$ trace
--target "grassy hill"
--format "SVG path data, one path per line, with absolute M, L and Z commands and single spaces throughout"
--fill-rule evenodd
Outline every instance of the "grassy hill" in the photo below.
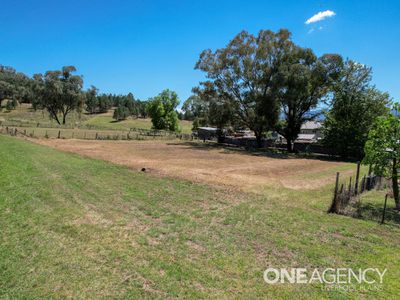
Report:
M 119 130 L 129 129 L 132 128 L 151 129 L 152 125 L 150 118 L 142 119 L 144 118 L 129 118 L 125 120 L 117 122 L 112 118 L 112 112 L 108 112 L 110 113 L 96 115 L 92 116 L 87 120 L 83 122 L 83 125 L 87 125 L 94 126 L 99 128 Z M 191 133 L 192 125 L 192 121 L 180 120 L 180 126 L 182 133 Z
M 334 215 L 326 215 L 325 210 L 330 200 L 330 185 L 318 190 L 299 192 L 284 189 L 268 190 L 262 196 L 166 178 L 160 178 L 101 161 L 86 158 L 0 135 L 0 298 L 137 298 L 141 297 L 154 298 L 178 297 L 185 298 L 244 298 L 357 299 L 396 299 L 399 290 L 400 228 L 392 224 L 381 226 L 375 222 Z M 382 290 L 348 291 L 340 290 L 326 291 L 318 285 L 268 285 L 262 280 L 263 270 L 272 267 L 315 267 L 388 268 Z
M 82 127 L 89 126 L 96 128 L 108 130 L 128 130 L 132 128 L 151 129 L 152 125 L 150 118 L 143 119 L 141 118 L 133 118 L 131 117 L 125 120 L 117 122 L 112 118 L 113 110 L 111 110 L 107 113 L 90 115 L 83 113 L 79 114 L 75 112 L 70 113 L 67 118 L 67 127 L 74 127 L 78 126 Z M 4 108 L 0 113 L 0 122 L 17 122 L 17 124 L 23 123 L 25 125 L 29 125 L 35 128 L 39 122 L 42 127 L 51 126 L 58 126 L 55 121 L 50 119 L 48 113 L 44 110 L 33 111 L 30 104 L 20 104 L 15 110 L 7 111 Z M 191 133 L 192 122 L 183 120 L 180 123 L 182 133 Z

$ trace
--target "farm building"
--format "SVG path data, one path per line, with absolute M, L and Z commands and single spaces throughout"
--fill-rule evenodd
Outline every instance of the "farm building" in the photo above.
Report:
M 301 130 L 296 141 L 299 142 L 316 142 L 321 139 L 322 139 L 323 135 L 323 126 L 321 122 L 315 121 L 307 121 L 301 126 Z
M 217 130 L 219 129 L 212 127 L 198 127 L 197 132 L 198 138 L 201 139 L 209 140 L 217 137 Z

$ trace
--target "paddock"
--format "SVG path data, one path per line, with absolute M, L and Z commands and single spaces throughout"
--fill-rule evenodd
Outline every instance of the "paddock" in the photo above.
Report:
M 339 171 L 343 174 L 351 174 L 354 170 L 354 164 L 316 159 L 306 158 L 294 158 L 276 154 L 256 153 L 250 153 L 242 150 L 195 142 L 138 141 L 117 141 L 81 140 L 33 139 L 34 142 L 61 150 L 75 153 L 85 156 L 104 160 L 138 170 L 145 168 L 147 172 L 161 176 L 168 176 L 203 183 L 217 185 L 225 185 L 238 188 L 247 191 L 251 190 L 255 191 L 264 187 L 282 187 L 295 190 L 306 189 L 317 189 L 327 184 L 335 182 L 335 173 Z

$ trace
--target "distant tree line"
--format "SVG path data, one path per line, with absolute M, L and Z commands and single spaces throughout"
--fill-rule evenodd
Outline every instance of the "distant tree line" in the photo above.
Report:
M 6 106 L 8 110 L 14 109 L 17 105 L 17 103 L 31 103 L 33 98 L 34 98 L 32 88 L 32 81 L 29 77 L 22 73 L 18 72 L 13 68 L 0 65 L 0 107 L 1 109 L 4 100 L 8 100 Z
M 344 60 L 339 54 L 324 54 L 318 58 L 311 49 L 299 47 L 291 39 L 291 34 L 288 30 L 282 29 L 277 32 L 263 30 L 256 36 L 244 31 L 240 33 L 224 48 L 215 51 L 207 50 L 202 52 L 194 68 L 205 72 L 207 79 L 197 87 L 193 88 L 193 95 L 183 103 L 181 118 L 193 121 L 193 127 L 211 125 L 221 129 L 228 127 L 239 128 L 248 128 L 254 132 L 258 145 L 262 146 L 262 138 L 270 131 L 276 131 L 286 139 L 288 152 L 294 152 L 293 144 L 299 135 L 302 123 L 317 118 L 321 114 L 317 108 L 326 107 L 325 136 L 323 143 L 328 147 L 342 156 L 360 158 L 364 156 L 364 146 L 371 128 L 377 118 L 387 113 L 391 100 L 388 94 L 380 92 L 371 83 L 371 69 L 351 60 Z
M 126 95 L 104 94 L 98 94 L 98 89 L 92 85 L 87 91 L 83 91 L 83 77 L 80 75 L 74 75 L 77 69 L 73 66 L 66 66 L 59 70 L 48 71 L 43 74 L 34 74 L 31 78 L 22 73 L 18 72 L 13 68 L 0 65 L 0 110 L 3 106 L 3 101 L 7 100 L 5 107 L 8 111 L 16 108 L 19 103 L 31 103 L 34 110 L 45 109 L 49 114 L 50 118 L 55 120 L 59 124 L 65 124 L 69 113 L 73 111 L 81 112 L 85 109 L 89 114 L 104 113 L 115 107 L 113 118 L 118 121 L 123 120 L 130 116 L 147 118 L 147 102 L 134 99 L 132 92 Z
M 85 102 L 86 106 L 86 111 L 91 114 L 102 113 L 107 112 L 110 108 L 115 107 L 113 118 L 118 121 L 124 120 L 130 116 L 146 118 L 147 116 L 147 111 L 146 102 L 135 99 L 134 95 L 131 92 L 126 95 L 104 94 L 98 94 L 98 89 L 92 85 L 86 92 L 86 98 Z

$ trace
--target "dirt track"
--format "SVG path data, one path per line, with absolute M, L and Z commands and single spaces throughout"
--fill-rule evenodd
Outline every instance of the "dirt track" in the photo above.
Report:
M 57 149 L 76 153 L 86 156 L 105 160 L 139 170 L 144 167 L 151 173 L 181 178 L 197 182 L 235 186 L 239 186 L 246 190 L 268 186 L 281 186 L 293 189 L 310 189 L 317 188 L 334 181 L 336 171 L 346 169 L 346 163 L 325 161 L 313 159 L 279 158 L 253 155 L 245 152 L 205 146 L 201 144 L 189 143 L 146 142 L 130 141 L 55 140 L 35 140 L 36 143 L 47 145 Z

